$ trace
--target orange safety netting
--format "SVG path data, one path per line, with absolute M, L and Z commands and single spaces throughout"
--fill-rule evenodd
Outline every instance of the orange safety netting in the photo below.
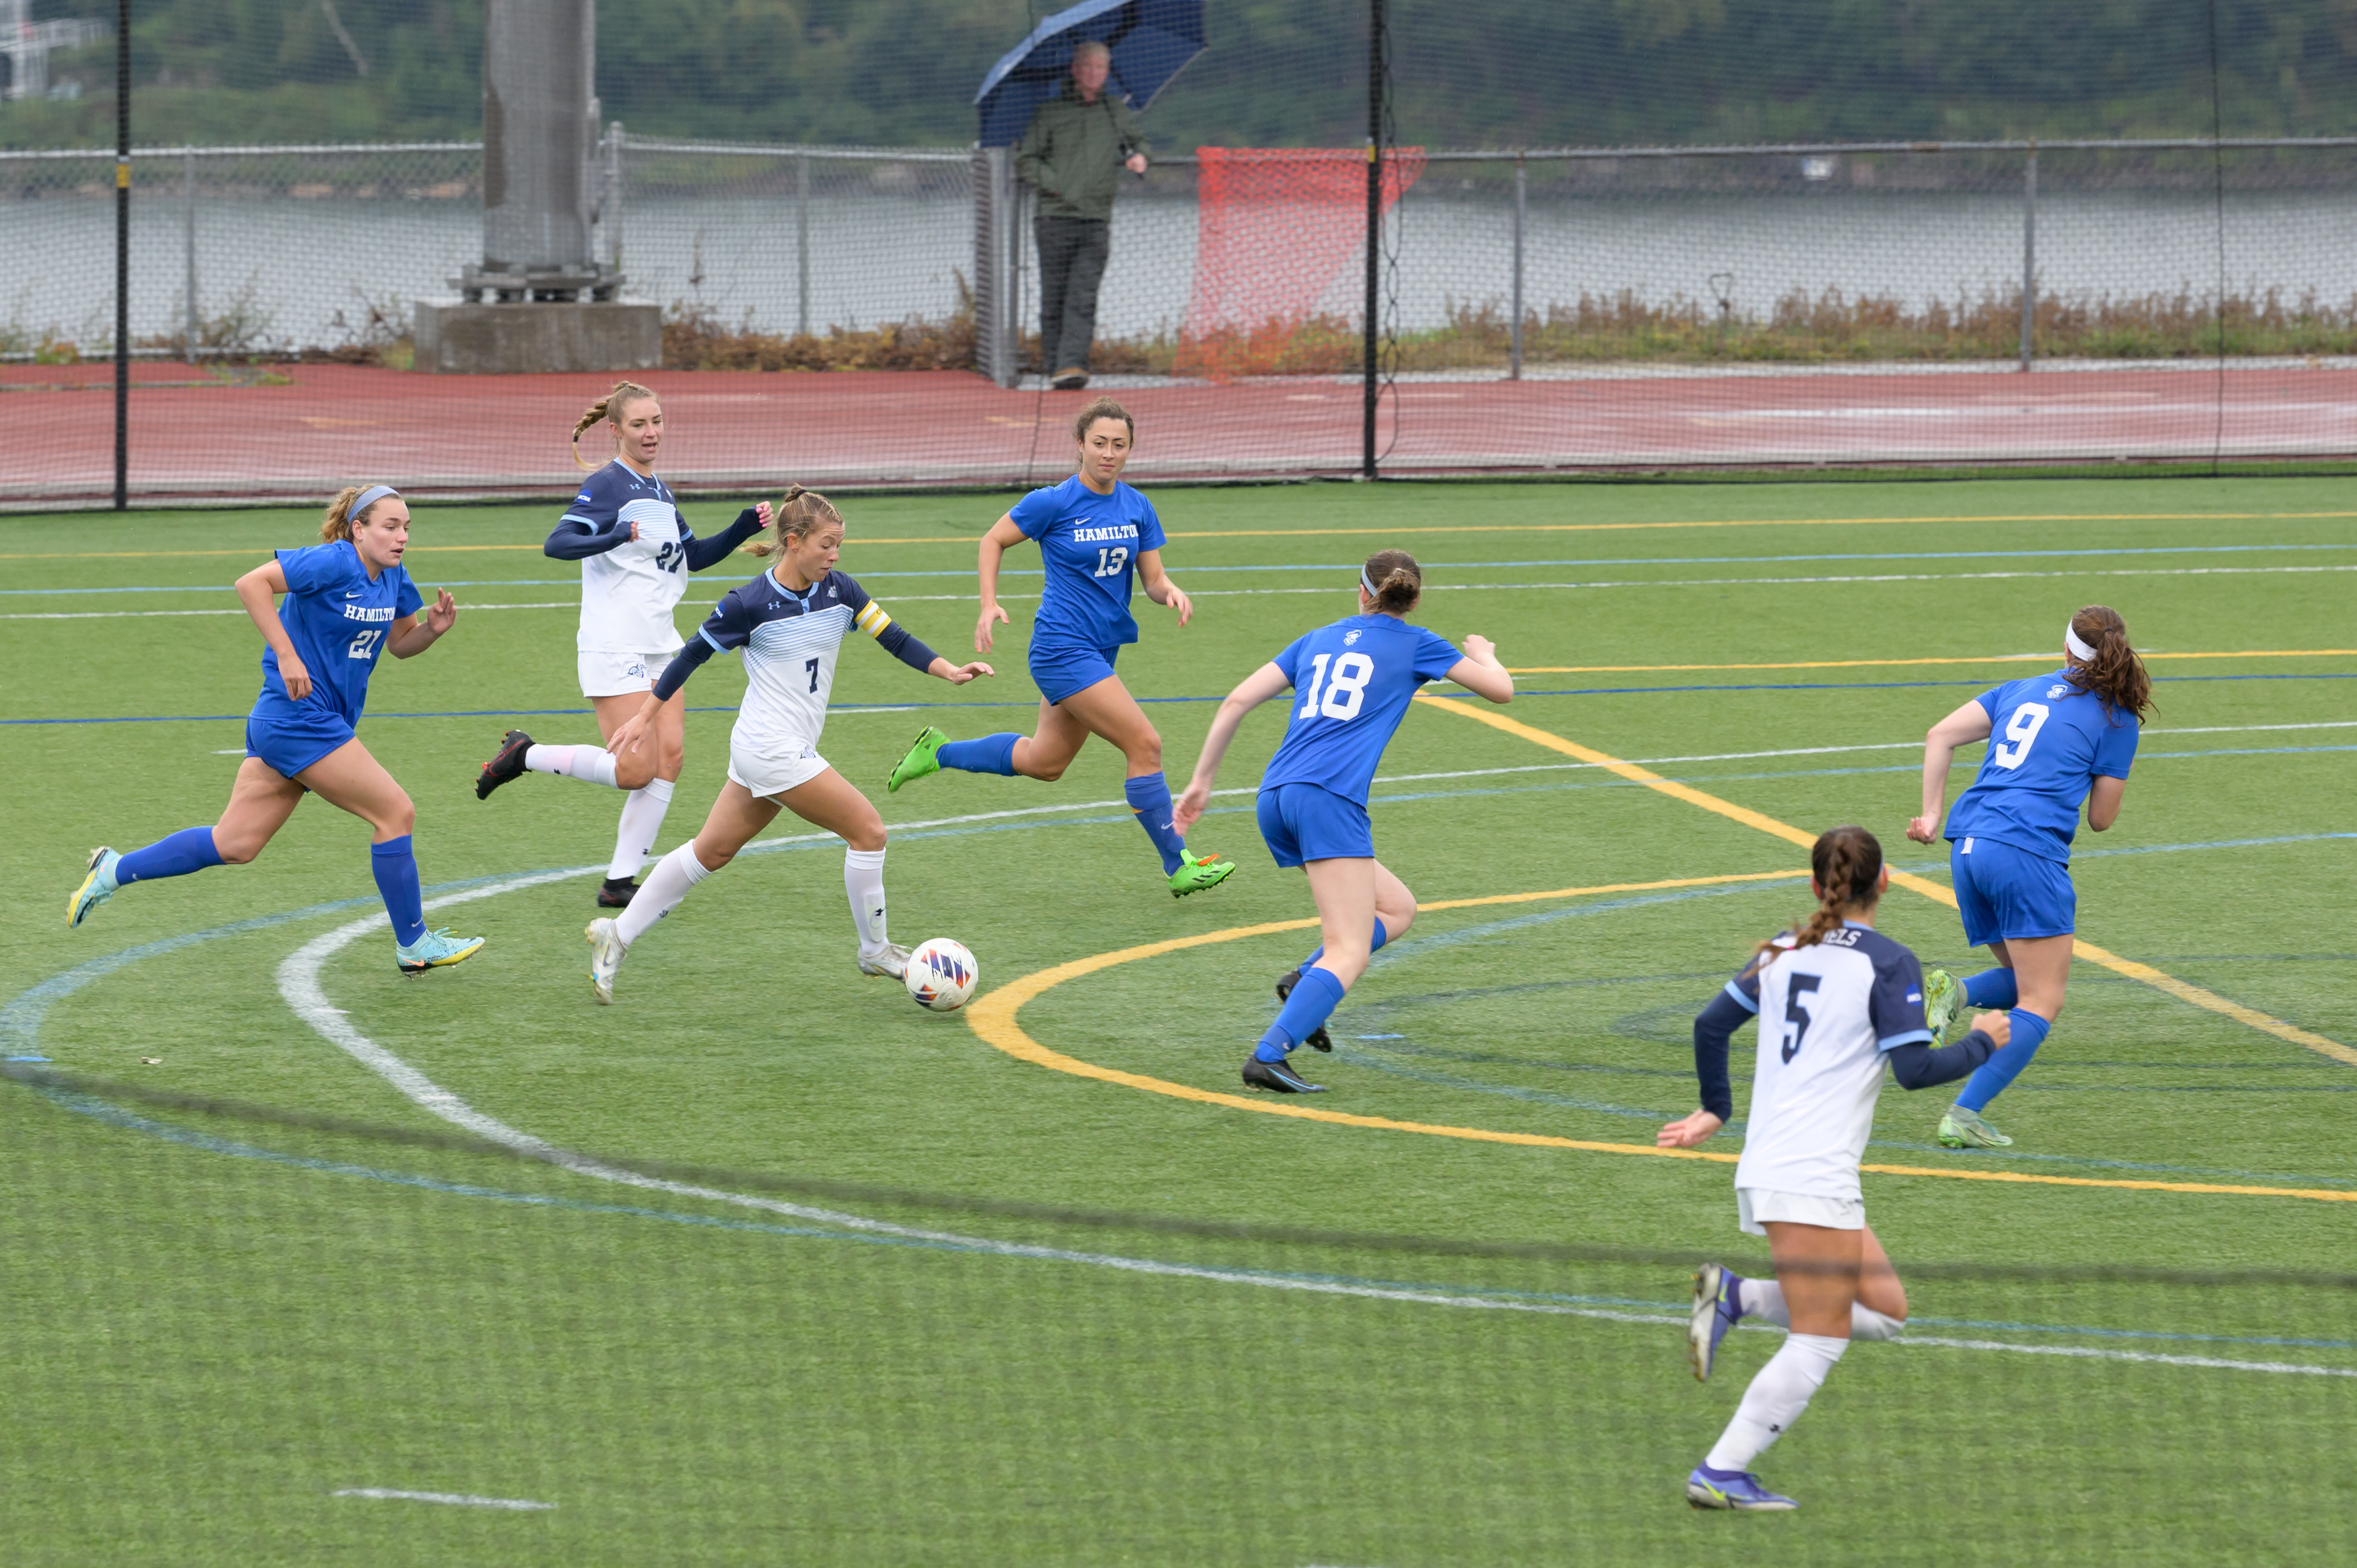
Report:
M 1368 152 L 1345 149 L 1255 149 L 1204 147 L 1198 149 L 1199 239 L 1189 305 L 1178 345 L 1175 370 L 1221 381 L 1254 374 L 1333 372 L 1358 362 L 1362 347 L 1357 317 L 1317 310 L 1321 298 L 1350 259 L 1364 252 Z M 1382 209 L 1386 216 L 1426 166 L 1423 148 L 1394 148 L 1386 156 L 1381 188 Z

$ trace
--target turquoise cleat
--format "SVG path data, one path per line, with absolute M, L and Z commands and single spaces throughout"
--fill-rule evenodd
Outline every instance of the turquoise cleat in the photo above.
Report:
M 1933 968 L 1923 974 L 1923 993 L 1925 1026 L 1932 1036 L 1932 1045 L 1936 1047 L 1946 1043 L 1951 1026 L 1966 1013 L 1967 1005 L 1964 987 L 1951 973 L 1943 969 Z
M 2014 1139 L 2002 1133 L 1979 1115 L 1959 1105 L 1954 1105 L 1943 1115 L 1937 1129 L 1937 1142 L 1944 1149 L 2011 1147 Z
M 1690 1362 L 1698 1380 L 1708 1380 L 1719 1347 L 1726 1335 L 1745 1315 L 1739 1305 L 1742 1278 L 1718 1263 L 1706 1263 L 1696 1271 L 1687 1337 Z
M 110 848 L 102 846 L 91 853 L 85 877 L 69 900 L 68 928 L 77 928 L 96 907 L 109 899 L 119 886 L 114 871 L 122 856 Z
M 452 938 L 447 928 L 426 931 L 414 944 L 397 946 L 398 967 L 403 974 L 420 975 L 432 969 L 457 964 L 478 952 L 484 944 L 484 938 Z

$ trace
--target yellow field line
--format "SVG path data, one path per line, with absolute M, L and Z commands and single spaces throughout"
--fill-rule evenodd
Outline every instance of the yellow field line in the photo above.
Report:
M 1722 671 L 1974 665 L 2021 662 L 2061 664 L 2060 653 L 2032 653 L 1970 658 L 1923 658 L 1744 663 L 1508 667 L 1511 674 Z M 2357 656 L 2357 648 L 2201 652 L 2146 652 L 2140 655 L 2147 662 L 2158 660 Z
M 1664 794 L 1801 846 L 1813 846 L 1815 835 L 1769 816 L 1661 776 L 1651 770 L 1462 701 L 1418 693 L 1413 701 L 1465 716 L 1556 752 L 1598 767 Z M 2344 1063 L 2357 1065 L 2357 1049 L 2303 1029 L 2168 974 L 2144 963 L 2123 958 L 2080 938 L 2074 940 L 2074 956 L 2152 986 L 2183 1001 Z M 1957 903 L 1951 889 L 1913 874 L 1893 871 L 1890 881 L 1953 908 Z
M 1682 1149 L 1398 1120 L 1332 1111 L 1284 1100 L 1249 1098 L 1101 1066 L 1049 1049 L 1029 1036 L 1018 1022 L 1019 1008 L 1059 984 L 1114 966 L 1204 946 L 1316 928 L 1315 918 L 1254 925 L 1168 940 L 1085 957 L 1019 978 L 984 995 L 966 1009 L 969 1025 L 983 1040 L 1010 1057 L 1070 1075 L 1203 1104 L 1338 1125 L 1515 1145 L 1726 1164 L 1740 1157 L 1734 1153 Z M 2089 1178 L 2031 1173 L 1864 1164 L 1860 1170 L 1884 1175 L 2143 1191 L 2295 1197 L 2330 1202 L 2357 1202 L 2357 1192 L 2126 1178 Z M 1786 879 L 1807 874 L 1798 869 L 1489 896 L 1418 904 L 1420 912 L 1607 894 Z

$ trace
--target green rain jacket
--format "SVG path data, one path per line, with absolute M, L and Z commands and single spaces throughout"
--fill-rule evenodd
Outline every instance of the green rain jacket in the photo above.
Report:
M 1015 166 L 1020 177 L 1038 190 L 1039 216 L 1109 221 L 1124 159 L 1132 153 L 1145 153 L 1147 148 L 1134 114 L 1107 90 L 1092 103 L 1083 103 L 1069 81 L 1061 92 L 1039 105 L 1019 145 Z

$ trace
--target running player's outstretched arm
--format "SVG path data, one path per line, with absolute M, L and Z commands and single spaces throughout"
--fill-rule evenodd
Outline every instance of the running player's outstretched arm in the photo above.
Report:
M 1184 835 L 1204 812 L 1223 757 L 1246 713 L 1290 688 L 1293 680 L 1273 660 L 1250 674 L 1223 700 L 1211 725 L 1189 786 L 1173 806 L 1173 826 Z
M 1135 559 L 1140 584 L 1147 597 L 1154 603 L 1173 608 L 1178 612 L 1179 624 L 1185 627 L 1191 616 L 1191 601 L 1165 573 L 1158 548 L 1145 550 Z
M 756 534 L 770 525 L 773 510 L 767 500 L 741 511 L 726 531 L 709 538 L 697 536 L 690 530 L 683 532 L 680 547 L 689 572 L 700 572 L 728 558 Z
M 1723 989 L 1697 1017 L 1694 1027 L 1695 1057 L 1702 1108 L 1663 1127 L 1657 1134 L 1657 1147 L 1692 1148 L 1707 1140 L 1732 1119 L 1733 1110 L 1728 1062 L 1729 1044 L 1735 1030 L 1756 1015 L 1757 1002 L 1739 989 L 1748 982 L 1756 995 L 1757 977 L 1748 972 L 1744 978 Z
M 853 581 L 845 577 L 841 579 L 841 598 L 855 613 L 854 624 L 875 639 L 883 649 L 913 669 L 961 686 L 977 677 L 996 674 L 990 664 L 975 661 L 959 667 L 933 652 L 927 645 L 896 622 Z
M 427 650 L 455 624 L 457 611 L 454 597 L 447 588 L 439 589 L 433 604 L 395 622 L 385 644 L 386 650 L 398 659 L 408 659 Z
M 975 651 L 986 653 L 992 650 L 994 622 L 1007 622 L 1008 617 L 996 601 L 996 587 L 1001 561 L 1005 551 L 1028 540 L 1011 513 L 1003 515 L 980 542 L 978 566 L 980 609 L 974 635 Z
M 239 578 L 233 585 L 242 604 L 277 658 L 280 676 L 291 699 L 299 703 L 308 694 L 312 678 L 274 611 L 274 596 L 289 591 L 282 564 L 274 557 Z
M 1978 698 L 1966 703 L 1933 725 L 1927 734 L 1922 775 L 1921 798 L 1922 812 L 1910 822 L 1906 835 L 1915 842 L 1928 844 L 1935 842 L 1944 812 L 1944 798 L 1948 774 L 1958 746 L 1988 738 L 1993 730 L 1992 715 Z
M 1510 703 L 1513 693 L 1512 676 L 1497 660 L 1493 642 L 1479 634 L 1469 634 L 1464 639 L 1465 656 L 1450 668 L 1446 679 L 1497 704 Z

